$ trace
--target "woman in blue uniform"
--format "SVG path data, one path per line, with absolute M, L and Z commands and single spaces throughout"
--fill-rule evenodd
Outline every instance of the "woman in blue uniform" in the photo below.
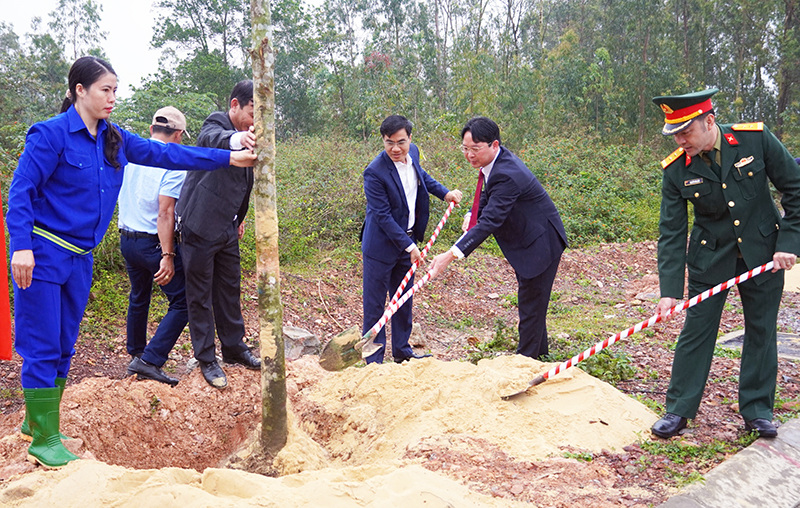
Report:
M 236 152 L 153 142 L 125 131 L 107 120 L 114 107 L 117 77 L 111 66 L 102 59 L 90 56 L 77 59 L 69 71 L 69 91 L 59 115 L 31 127 L 9 190 L 8 223 L 15 304 L 15 348 L 23 360 L 21 379 L 26 405 L 26 418 L 21 431 L 32 438 L 28 458 L 47 467 L 60 467 L 78 458 L 64 447 L 59 430 L 59 406 L 91 284 L 93 258 L 91 251 L 102 240 L 111 219 L 123 179 L 123 169 L 128 162 L 171 169 L 211 170 L 230 165 L 251 166 L 255 156 L 251 151 Z

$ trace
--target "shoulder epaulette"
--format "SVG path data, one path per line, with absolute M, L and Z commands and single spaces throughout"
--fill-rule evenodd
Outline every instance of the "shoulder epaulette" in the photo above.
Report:
M 671 154 L 661 162 L 662 169 L 665 169 L 676 160 L 684 153 L 684 148 L 679 147 Z
M 735 131 L 763 131 L 764 126 L 763 122 L 753 122 L 751 123 L 745 123 L 735 124 L 731 126 L 731 129 Z

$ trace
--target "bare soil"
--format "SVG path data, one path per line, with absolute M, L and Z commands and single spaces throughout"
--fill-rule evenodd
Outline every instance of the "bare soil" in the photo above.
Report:
M 268 462 L 236 456 L 260 421 L 260 374 L 240 367 L 224 365 L 231 386 L 222 392 L 209 387 L 197 370 L 187 373 L 186 366 L 192 355 L 187 332 L 180 340 L 165 368 L 182 381 L 176 388 L 124 376 L 129 359 L 124 348 L 124 322 L 118 322 L 118 337 L 100 342 L 86 335 L 80 338 L 62 405 L 62 432 L 74 438 L 67 445 L 81 456 L 131 468 L 183 467 L 197 470 L 225 466 L 274 475 Z M 699 414 L 684 435 L 673 439 L 684 446 L 726 445 L 715 456 L 686 457 L 684 462 L 646 451 L 639 442 L 619 451 L 588 454 L 565 446 L 564 455 L 539 462 L 520 461 L 478 437 L 461 436 L 446 441 L 430 439 L 408 449 L 405 457 L 420 460 L 424 467 L 450 477 L 481 493 L 556 507 L 654 506 L 664 501 L 693 473 L 704 474 L 740 448 L 744 433 L 736 402 L 739 359 L 715 357 Z M 457 361 L 476 351 L 476 344 L 490 339 L 497 319 L 516 327 L 516 308 L 511 302 L 517 290 L 513 271 L 505 260 L 477 253 L 464 262 L 457 263 L 415 297 L 415 322 L 421 325 L 420 352 L 429 351 L 440 360 Z M 603 245 L 585 250 L 569 250 L 564 254 L 554 288 L 560 305 L 622 317 L 632 325 L 651 316 L 657 300 L 658 284 L 654 242 Z M 360 265 L 356 260 L 344 266 L 327 258 L 315 274 L 283 272 L 280 280 L 285 324 L 304 328 L 316 334 L 323 343 L 361 320 Z M 663 404 L 672 362 L 670 346 L 677 337 L 684 319 L 680 315 L 667 323 L 656 325 L 648 335 L 616 344 L 613 349 L 628 354 L 638 372 L 633 378 L 616 384 L 618 390 Z M 36 469 L 25 460 L 27 443 L 17 437 L 24 405 L 19 384 L 20 358 L 0 363 L 0 482 Z M 798 363 L 782 358 L 779 363 L 777 416 L 795 414 L 800 394 Z M 255 275 L 245 274 L 242 299 L 248 343 L 257 348 L 258 321 Z M 798 326 L 798 294 L 785 293 L 779 320 L 779 331 L 795 332 Z M 741 307 L 734 288 L 723 315 L 721 332 L 742 328 Z M 288 397 L 300 407 L 301 388 L 292 378 L 314 383 L 313 375 L 296 376 L 304 362 L 287 362 Z M 324 445 L 325 433 L 334 432 L 341 422 L 317 420 L 315 440 Z M 600 340 L 618 331 L 600 324 L 591 332 Z

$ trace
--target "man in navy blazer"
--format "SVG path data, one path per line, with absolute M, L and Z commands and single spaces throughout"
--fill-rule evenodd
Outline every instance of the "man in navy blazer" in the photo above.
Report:
M 463 195 L 459 190 L 449 191 L 424 171 L 419 164 L 419 150 L 411 141 L 412 123 L 403 116 L 393 115 L 386 118 L 380 127 L 385 149 L 364 170 L 364 189 L 367 201 L 366 216 L 362 237 L 363 271 L 363 335 L 383 316 L 388 294 L 393 295 L 413 263 L 421 259 L 421 253 L 415 242 L 424 240 L 429 216 L 429 193 L 441 199 L 458 203 Z M 429 356 L 416 354 L 408 343 L 412 325 L 412 301 L 408 301 L 392 317 L 392 356 L 399 363 L 409 359 Z M 386 335 L 384 327 L 374 340 L 381 348 L 366 359 L 367 363 L 382 363 L 385 351 Z M 406 292 L 413 284 L 413 275 L 406 287 Z
M 465 217 L 463 229 L 468 232 L 448 251 L 435 257 L 428 271 L 434 277 L 446 269 L 450 262 L 467 256 L 492 233 L 500 248 L 515 271 L 518 282 L 519 335 L 518 354 L 538 359 L 548 354 L 546 315 L 551 291 L 562 253 L 567 244 L 566 235 L 560 216 L 554 204 L 537 179 L 520 159 L 500 144 L 500 132 L 496 122 L 484 117 L 474 117 L 468 121 L 462 131 L 462 151 L 470 164 L 479 171 L 485 183 L 479 199 L 474 227 L 468 228 L 471 217 Z

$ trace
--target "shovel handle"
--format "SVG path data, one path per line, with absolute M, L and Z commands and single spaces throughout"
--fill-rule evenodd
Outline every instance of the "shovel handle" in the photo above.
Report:
M 414 262 L 404 277 L 401 283 L 390 301 L 389 305 L 391 305 L 397 301 L 421 262 L 425 257 L 433 244 L 436 240 L 441 230 L 448 219 L 455 205 L 455 202 L 451 201 L 440 222 L 439 222 L 429 240 L 421 252 L 421 258 Z
M 699 294 L 684 302 L 674 305 L 663 314 L 656 314 L 648 320 L 643 321 L 596 344 L 586 350 L 533 379 L 525 390 L 511 395 L 500 397 L 506 400 L 525 392 L 531 387 L 539 384 L 584 360 L 598 353 L 614 343 L 656 323 L 671 315 L 676 314 L 696 305 L 702 301 L 731 287 L 772 269 L 775 264 L 771 261 L 717 285 Z

